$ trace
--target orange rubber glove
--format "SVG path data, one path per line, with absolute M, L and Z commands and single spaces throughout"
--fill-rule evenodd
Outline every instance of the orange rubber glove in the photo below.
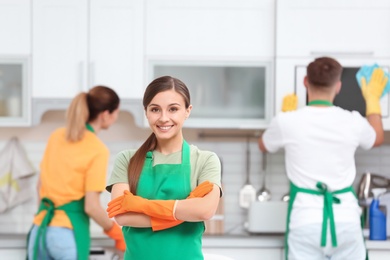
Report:
M 387 83 L 388 79 L 385 75 L 384 71 L 380 68 L 375 68 L 371 76 L 371 79 L 367 85 L 366 80 L 363 76 L 361 79 L 362 93 L 364 98 L 366 102 L 366 115 L 375 114 L 381 114 L 380 98 Z
M 107 213 L 110 218 L 115 216 L 121 214 L 128 212 L 133 212 L 142 213 L 151 217 L 155 217 L 168 220 L 177 220 L 174 216 L 174 209 L 176 200 L 150 200 L 134 195 L 128 190 L 124 190 L 124 195 L 116 198 L 108 203 Z
M 167 229 L 178 225 L 184 222 L 185 221 L 179 220 L 168 220 L 152 217 L 151 216 L 152 231 L 157 231 Z M 214 184 L 208 181 L 205 181 L 199 185 L 191 192 L 187 198 L 188 199 L 195 198 L 199 198 L 203 197 L 213 190 Z
M 291 95 L 286 95 L 283 99 L 282 108 L 282 112 L 284 112 L 293 111 L 297 109 L 298 103 L 298 97 L 294 94 L 289 94 Z
M 126 248 L 126 244 L 125 243 L 123 234 L 120 226 L 115 222 L 113 222 L 113 225 L 111 229 L 107 231 L 104 231 L 104 233 L 115 241 L 115 248 L 124 252 Z

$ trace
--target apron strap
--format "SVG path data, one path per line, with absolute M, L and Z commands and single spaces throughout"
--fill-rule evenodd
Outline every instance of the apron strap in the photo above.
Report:
M 324 196 L 323 221 L 322 225 L 321 244 L 322 248 L 326 245 L 327 227 L 328 219 L 330 223 L 330 228 L 332 240 L 332 246 L 335 247 L 337 246 L 336 230 L 335 225 L 333 211 L 333 203 L 340 204 L 340 199 L 333 195 L 335 195 L 350 192 L 352 192 L 357 199 L 357 196 L 352 186 L 339 190 L 331 192 L 327 190 L 327 185 L 320 182 L 316 183 L 317 190 L 308 189 L 304 188 L 300 188 L 294 184 L 295 183 L 290 182 L 290 198 L 288 206 L 287 221 L 286 225 L 285 242 L 285 259 L 287 260 L 288 254 L 288 239 L 290 218 L 293 206 L 294 201 L 298 192 L 301 192 L 316 195 L 320 195 Z M 368 253 L 366 249 L 366 260 L 368 260 Z
M 328 225 L 329 220 L 332 243 L 332 247 L 337 247 L 336 229 L 335 224 L 333 210 L 333 203 L 340 204 L 340 199 L 334 195 L 339 194 L 350 192 L 355 193 L 352 186 L 339 190 L 331 192 L 328 189 L 327 185 L 323 183 L 319 182 L 316 185 L 317 190 L 308 189 L 304 188 L 300 188 L 296 186 L 291 182 L 291 187 L 293 191 L 294 189 L 295 194 L 299 192 L 316 195 L 321 195 L 324 197 L 323 218 L 322 226 L 321 245 L 322 247 L 326 246 L 327 231 Z M 292 202 L 291 204 L 291 210 L 292 208 Z M 295 200 L 295 195 L 294 198 Z
M 89 216 L 85 213 L 84 208 L 85 201 L 84 197 L 77 201 L 72 201 L 66 204 L 62 205 L 57 208 L 59 210 L 64 210 L 70 220 L 72 225 L 75 238 L 76 246 L 77 250 L 78 260 L 84 260 L 89 258 L 90 241 L 89 220 Z
M 41 201 L 39 208 L 38 213 L 42 211 L 42 210 L 46 210 L 47 212 L 44 217 L 38 230 L 36 239 L 34 245 L 34 252 L 33 259 L 37 259 L 38 252 L 39 248 L 39 242 L 41 238 L 42 240 L 42 245 L 46 245 L 46 233 L 47 227 L 51 221 L 54 216 L 54 212 L 56 208 L 53 202 L 48 198 L 44 197 Z
M 84 197 L 77 201 L 73 201 L 55 208 L 53 201 L 46 197 L 41 199 L 41 202 L 37 214 L 43 210 L 47 211 L 38 229 L 37 235 L 34 244 L 34 249 L 33 260 L 37 259 L 39 248 L 40 240 L 42 245 L 46 245 L 46 232 L 49 225 L 54 216 L 55 210 L 64 210 L 71 222 L 75 236 L 78 258 L 79 259 L 88 259 L 89 253 L 90 243 L 89 222 L 89 218 L 84 211 Z M 29 234 L 27 239 L 29 241 Z
M 182 165 L 186 165 L 184 166 L 186 167 L 190 166 L 190 147 L 186 141 L 187 140 L 183 140 L 182 149 Z

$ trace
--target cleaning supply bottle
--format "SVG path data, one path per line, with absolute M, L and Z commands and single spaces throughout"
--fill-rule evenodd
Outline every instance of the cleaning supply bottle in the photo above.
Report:
M 376 189 L 372 189 L 372 194 L 373 192 L 374 197 L 371 203 L 369 211 L 369 239 L 372 240 L 385 240 L 387 239 L 386 228 L 386 216 L 380 209 L 380 203 L 379 196 L 386 192 L 386 188 L 374 188 Z

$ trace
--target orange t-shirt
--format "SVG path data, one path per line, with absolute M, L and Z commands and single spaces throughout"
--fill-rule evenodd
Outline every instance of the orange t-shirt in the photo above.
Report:
M 105 189 L 109 154 L 109 150 L 101 140 L 93 133 L 86 130 L 83 139 L 77 142 L 68 142 L 65 138 L 65 128 L 59 128 L 50 135 L 43 158 L 40 165 L 40 188 L 39 192 L 40 198 L 46 197 L 52 200 L 56 207 L 80 199 L 85 196 L 87 191 L 93 191 L 100 192 Z M 56 226 L 72 228 L 71 222 L 64 211 L 60 210 L 56 210 L 50 226 Z M 47 211 L 42 211 L 34 217 L 34 224 L 39 225 Z

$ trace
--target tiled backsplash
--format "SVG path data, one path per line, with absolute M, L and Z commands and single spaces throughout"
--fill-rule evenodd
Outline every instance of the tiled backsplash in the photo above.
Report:
M 239 208 L 239 190 L 245 184 L 246 160 L 246 144 L 245 140 L 236 139 L 230 141 L 213 140 L 207 137 L 207 141 L 203 140 L 192 141 L 187 139 L 189 143 L 196 145 L 201 149 L 214 151 L 219 155 L 223 163 L 223 175 L 222 179 L 224 187 L 224 210 L 225 221 L 224 226 L 225 234 L 241 234 L 246 233 L 243 226 L 246 219 L 246 210 Z M 30 229 L 32 218 L 37 208 L 36 194 L 32 194 L 32 199 L 29 201 L 0 214 L 0 233 L 25 233 Z M 356 154 L 357 176 L 355 184 L 359 181 L 361 174 L 368 171 L 385 175 L 390 177 L 390 145 L 386 145 L 369 151 L 358 150 Z M 280 200 L 284 194 L 288 191 L 288 181 L 285 174 L 284 163 L 284 156 L 283 152 L 267 155 L 267 177 L 266 181 L 268 189 L 272 192 L 272 200 Z M 258 190 L 262 185 L 261 167 L 261 162 L 262 158 L 257 146 L 256 140 L 254 138 L 250 144 L 251 155 L 250 158 L 250 174 L 251 182 Z M 45 142 L 22 141 L 30 160 L 37 170 L 45 147 Z M 106 142 L 111 152 L 109 171 L 107 177 L 108 179 L 116 153 L 124 149 L 139 147 L 140 143 L 132 141 L 126 142 Z M 106 205 L 110 199 L 109 193 L 103 192 L 101 199 L 103 205 Z M 93 223 L 91 227 L 92 232 L 97 234 L 102 232 L 100 227 Z M 5 146 L 6 140 L 0 141 L 0 150 Z

